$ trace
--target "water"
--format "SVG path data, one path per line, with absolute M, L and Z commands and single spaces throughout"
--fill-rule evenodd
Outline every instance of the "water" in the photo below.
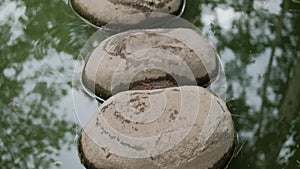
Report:
M 47 1 L 35 0 L 26 1 L 16 0 L 0 0 L 0 24 L 1 28 L 0 39 L 0 103 L 1 109 L 0 124 L 0 168 L 48 168 L 79 169 L 83 168 L 77 156 L 76 139 L 79 133 L 80 126 L 87 122 L 90 116 L 97 109 L 97 103 L 87 97 L 77 89 L 72 89 L 72 84 L 79 83 L 72 81 L 74 69 L 79 66 L 78 59 L 80 50 L 88 39 L 96 30 L 79 19 L 68 6 L 66 1 L 58 0 Z M 290 169 L 300 168 L 300 54 L 300 4 L 296 3 L 291 0 L 272 0 L 206 1 L 189 0 L 183 17 L 200 28 L 203 32 L 217 47 L 224 65 L 228 87 L 226 101 L 233 115 L 239 139 L 236 156 L 231 162 L 229 169 L 251 168 Z

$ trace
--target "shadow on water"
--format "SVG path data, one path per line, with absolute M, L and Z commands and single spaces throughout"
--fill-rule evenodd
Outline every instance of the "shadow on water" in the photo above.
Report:
M 211 41 L 216 44 L 225 68 L 226 76 L 229 87 L 227 93 L 227 103 L 233 115 L 239 137 L 240 149 L 228 168 L 264 168 L 269 169 L 284 168 L 289 169 L 300 168 L 300 65 L 300 5 L 295 3 L 291 0 L 271 0 L 207 1 L 189 0 L 183 17 L 198 26 Z M 47 1 L 34 0 L 26 1 L 17 0 L 13 1 L 5 0 L 0 0 L 0 48 L 1 52 L 0 65 L 0 104 L 1 108 L 0 127 L 0 166 L 6 168 L 51 168 L 55 167 L 66 168 L 82 168 L 76 155 L 76 145 L 74 141 L 76 133 L 76 126 L 73 114 L 74 110 L 72 101 L 71 88 L 72 71 L 80 49 L 95 30 L 78 19 L 68 6 L 66 1 L 57 0 Z M 65 157 L 70 154 L 74 155 L 69 158 Z M 73 152 L 66 155 L 69 150 Z

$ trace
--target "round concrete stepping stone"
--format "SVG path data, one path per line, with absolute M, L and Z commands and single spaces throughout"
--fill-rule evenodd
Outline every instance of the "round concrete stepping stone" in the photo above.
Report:
M 102 26 L 128 15 L 138 13 L 152 12 L 156 12 L 176 15 L 180 13 L 185 4 L 185 0 L 70 0 L 71 4 L 74 10 L 84 19 L 93 24 L 98 26 Z
M 170 29 L 160 29 L 132 30 L 114 35 L 101 42 L 91 54 L 87 61 L 82 74 L 82 81 L 84 86 L 92 93 L 101 98 L 107 99 L 112 95 L 122 91 L 137 89 L 153 89 L 170 87 L 188 85 L 194 85 L 207 86 L 217 77 L 219 68 L 219 62 L 216 50 L 210 44 L 207 39 L 198 32 L 191 29 L 181 28 L 174 28 Z
M 226 166 L 232 155 L 235 142 L 235 131 L 231 115 L 223 101 L 204 88 L 196 86 L 185 86 L 162 89 L 129 91 L 118 93 L 103 103 L 84 128 L 79 140 L 79 153 L 83 164 L 89 169 L 135 169 L 139 168 L 144 169 L 200 169 L 218 169 Z

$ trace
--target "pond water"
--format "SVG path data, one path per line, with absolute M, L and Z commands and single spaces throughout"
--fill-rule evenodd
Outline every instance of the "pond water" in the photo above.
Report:
M 39 0 L 0 0 L 0 24 L 1 28 L 0 39 L 0 116 L 0 168 L 47 168 L 82 169 L 77 153 L 76 141 L 81 125 L 85 124 L 98 105 L 73 85 L 79 83 L 73 81 L 79 56 L 80 50 L 88 39 L 96 30 L 79 19 L 69 7 L 66 0 L 53 0 L 49 1 Z M 300 4 L 298 0 L 242 0 L 234 1 L 208 0 L 204 1 L 194 0 L 189 0 L 183 18 L 194 24 L 216 45 L 224 66 L 228 87 L 226 94 L 226 101 L 232 113 L 239 138 L 236 153 L 230 164 L 229 169 L 251 168 L 290 169 L 300 168 Z

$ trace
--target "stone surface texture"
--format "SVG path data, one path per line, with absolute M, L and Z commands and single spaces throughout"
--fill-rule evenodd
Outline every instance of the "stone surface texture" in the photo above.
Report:
M 71 3 L 74 10 L 82 17 L 95 25 L 102 26 L 106 24 L 117 20 L 128 15 L 136 13 L 153 12 L 157 12 L 171 14 L 175 14 L 179 12 L 183 3 L 182 0 L 71 0 Z
M 114 35 L 101 42 L 92 53 L 86 63 L 82 75 L 82 80 L 85 87 L 100 97 L 105 99 L 116 93 L 132 89 L 151 89 L 171 87 L 175 86 L 192 85 L 207 86 L 217 77 L 219 68 L 219 62 L 216 50 L 203 35 L 191 29 L 181 28 L 175 28 L 171 29 L 160 29 L 132 30 Z
M 106 101 L 92 117 L 82 132 L 79 142 L 79 153 L 83 164 L 89 169 L 135 169 L 139 168 L 148 169 L 212 169 L 223 168 L 229 161 L 233 152 L 235 140 L 235 131 L 231 115 L 223 101 L 204 88 L 196 86 L 183 86 L 164 89 L 128 91 L 119 93 Z

